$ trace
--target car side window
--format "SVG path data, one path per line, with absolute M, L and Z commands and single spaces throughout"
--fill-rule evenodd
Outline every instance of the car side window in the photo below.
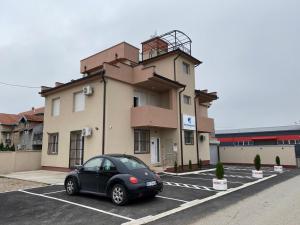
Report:
M 100 167 L 103 160 L 103 158 L 96 158 L 92 159 L 85 163 L 83 169 L 84 167 L 84 171 L 87 171 L 96 172 L 100 170 Z
M 116 171 L 116 167 L 110 160 L 106 159 L 105 160 L 103 164 L 103 171 L 106 172 L 112 171 Z

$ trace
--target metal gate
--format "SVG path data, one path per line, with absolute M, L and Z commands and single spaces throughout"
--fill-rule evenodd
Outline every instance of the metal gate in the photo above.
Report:
M 84 142 L 84 138 L 82 135 L 81 131 L 72 131 L 70 134 L 70 145 L 69 164 L 69 168 L 75 168 L 76 165 L 82 165 L 83 163 Z

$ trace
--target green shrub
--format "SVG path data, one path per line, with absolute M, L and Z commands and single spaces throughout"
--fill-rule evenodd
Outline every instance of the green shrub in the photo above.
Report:
M 188 167 L 191 172 L 192 169 L 192 162 L 193 161 L 189 160 L 189 164 Z
M 15 151 L 15 147 L 14 144 L 10 147 L 10 151 Z
M 259 171 L 261 167 L 261 159 L 259 154 L 257 154 L 254 159 L 254 164 L 257 171 Z
M 174 172 L 177 173 L 178 171 L 177 161 L 175 161 L 174 164 Z
M 275 159 L 277 166 L 280 166 L 281 162 L 280 164 L 280 157 L 278 156 L 276 156 L 276 161 Z
M 4 145 L 1 141 L 0 146 L 0 151 L 3 151 L 4 149 Z
M 224 175 L 224 168 L 222 163 L 220 162 L 218 162 L 216 166 L 216 175 L 217 179 L 223 179 Z

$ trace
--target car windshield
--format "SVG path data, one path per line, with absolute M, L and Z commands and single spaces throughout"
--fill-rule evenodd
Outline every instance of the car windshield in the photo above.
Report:
M 118 157 L 118 160 L 123 164 L 130 170 L 145 168 L 147 168 L 147 166 L 141 161 L 137 159 L 125 157 Z

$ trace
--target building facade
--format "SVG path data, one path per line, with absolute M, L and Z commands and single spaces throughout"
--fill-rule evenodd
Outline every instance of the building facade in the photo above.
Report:
M 299 164 L 300 154 L 300 125 L 293 125 L 291 126 L 268 127 L 241 129 L 227 130 L 221 130 L 216 132 L 216 138 L 220 141 L 219 152 L 220 161 L 227 163 L 248 164 L 253 164 L 253 159 L 256 154 L 260 154 L 264 165 L 274 165 L 276 156 L 280 156 L 281 162 L 284 166 L 289 166 L 294 167 Z
M 82 78 L 66 83 L 56 83 L 55 87 L 42 87 L 41 94 L 45 99 L 44 132 L 42 156 L 42 167 L 72 168 L 95 155 L 121 153 L 137 156 L 152 167 L 160 167 L 164 169 L 174 166 L 175 161 L 182 166 L 187 165 L 190 159 L 194 165 L 201 159 L 204 164 L 208 164 L 210 159 L 209 146 L 209 134 L 214 132 L 214 120 L 208 117 L 207 111 L 213 101 L 217 99 L 216 93 L 209 93 L 205 91 L 195 90 L 195 69 L 201 62 L 191 55 L 191 40 L 183 33 L 179 31 L 172 31 L 163 35 L 152 38 L 142 43 L 142 51 L 126 42 L 121 43 L 84 59 L 80 62 Z

